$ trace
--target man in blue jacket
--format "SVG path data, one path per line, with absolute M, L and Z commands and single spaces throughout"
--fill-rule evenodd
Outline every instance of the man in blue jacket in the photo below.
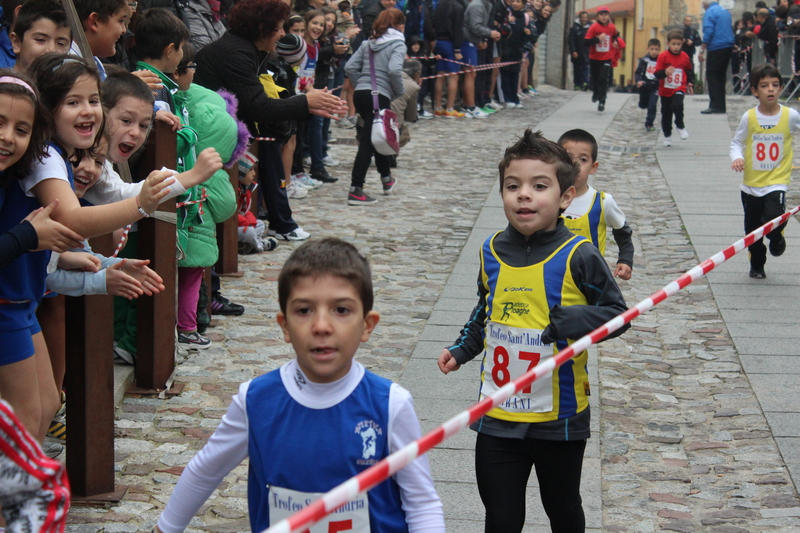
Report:
M 728 11 L 720 6 L 718 2 L 711 0 L 703 0 L 702 4 L 706 10 L 703 20 L 703 40 L 702 49 L 699 55 L 699 61 L 706 60 L 706 74 L 709 98 L 709 107 L 700 113 L 707 114 L 726 113 L 725 89 L 727 72 L 734 45 L 731 15 Z

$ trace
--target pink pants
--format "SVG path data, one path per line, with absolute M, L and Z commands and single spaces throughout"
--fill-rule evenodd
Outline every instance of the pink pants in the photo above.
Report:
M 181 332 L 191 332 L 197 330 L 197 308 L 199 297 L 199 292 L 204 273 L 204 267 L 178 267 L 178 298 L 177 329 Z

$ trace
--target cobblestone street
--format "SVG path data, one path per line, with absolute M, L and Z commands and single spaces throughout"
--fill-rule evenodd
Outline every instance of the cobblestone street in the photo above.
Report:
M 599 345 L 599 408 L 591 413 L 600 436 L 586 448 L 600 457 L 600 472 L 587 471 L 584 476 L 599 476 L 601 490 L 600 527 L 591 531 L 626 532 L 662 531 L 727 533 L 800 531 L 800 501 L 789 471 L 707 280 L 699 280 L 634 322 L 632 329 L 620 338 Z M 338 236 L 353 243 L 370 258 L 374 276 L 376 308 L 383 317 L 370 342 L 362 346 L 357 358 L 374 372 L 399 382 L 414 379 L 406 371 L 423 332 L 495 182 L 502 151 L 527 127 L 534 127 L 575 98 L 589 99 L 589 95 L 543 88 L 537 98 L 524 100 L 525 109 L 505 110 L 485 120 L 436 118 L 411 125 L 412 141 L 401 152 L 395 174 L 399 182 L 392 196 L 379 195 L 378 173 L 371 169 L 364 191 L 379 198 L 376 206 L 348 207 L 346 199 L 355 146 L 347 142 L 356 132 L 332 126 L 333 135 L 340 140 L 330 149 L 341 165 L 328 169 L 340 181 L 311 192 L 304 200 L 291 200 L 297 222 L 315 238 Z M 296 245 L 282 242 L 276 251 L 239 257 L 243 277 L 223 277 L 222 293 L 247 309 L 241 317 L 221 317 L 217 326 L 208 330 L 213 347 L 188 356 L 178 367 L 176 381 L 187 384 L 180 395 L 166 399 L 127 396 L 116 412 L 116 484 L 129 487 L 123 502 L 109 506 L 73 506 L 69 519 L 68 533 L 115 533 L 150 532 L 186 464 L 213 432 L 240 383 L 279 367 L 292 356 L 276 322 L 278 271 Z M 594 188 L 612 193 L 632 227 L 636 254 L 632 280 L 619 282 L 630 307 L 700 262 L 667 182 L 659 164 L 657 132 L 646 133 L 635 94 L 624 103 L 601 139 Z M 194 519 L 190 530 L 226 533 L 250 531 L 247 515 L 247 463 L 235 468 Z M 462 397 L 449 401 L 416 400 L 424 430 L 445 421 L 469 404 Z M 481 520 L 463 516 L 441 490 L 449 532 L 482 531 Z M 452 479 L 449 467 L 472 473 L 472 461 L 431 461 L 436 482 Z M 477 397 L 479 364 L 476 360 L 458 373 L 470 397 Z M 735 128 L 744 110 L 755 105 L 753 98 L 732 98 L 728 105 L 730 127 Z M 436 384 L 441 375 L 431 359 L 426 383 Z M 465 321 L 473 305 L 446 311 Z M 795 206 L 800 198 L 794 181 L 786 205 Z M 550 530 L 533 521 L 524 531 L 538 533 Z M 687 114 L 687 129 L 704 119 L 698 114 Z M 475 297 L 474 285 L 456 297 L 466 301 Z M 616 247 L 610 246 L 606 257 L 615 263 Z M 473 432 L 455 437 L 468 445 Z M 582 117 L 576 113 L 573 127 L 581 127 Z M 529 491 L 529 498 L 538 500 L 538 492 Z M 480 518 L 482 507 L 471 511 Z

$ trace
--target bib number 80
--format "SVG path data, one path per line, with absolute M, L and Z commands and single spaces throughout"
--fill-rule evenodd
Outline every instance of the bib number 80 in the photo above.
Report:
M 493 353 L 493 358 L 492 379 L 498 387 L 502 387 L 511 381 L 511 374 L 509 370 L 509 366 L 511 359 L 507 350 L 502 346 L 496 346 Z M 529 365 L 526 372 L 531 370 L 539 363 L 541 356 L 539 353 L 519 351 L 519 356 L 520 360 L 529 361 Z M 531 394 L 531 385 L 529 384 L 526 388 L 522 390 L 522 393 Z
M 770 143 L 766 146 L 765 143 L 760 142 L 756 144 L 756 159 L 759 161 L 765 161 L 768 157 L 770 161 L 775 162 L 777 161 L 780 155 L 780 146 L 776 143 Z

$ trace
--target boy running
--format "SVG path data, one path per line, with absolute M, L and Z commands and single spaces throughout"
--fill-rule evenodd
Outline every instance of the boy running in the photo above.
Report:
M 744 172 L 744 180 L 741 186 L 741 197 L 744 210 L 744 226 L 746 234 L 785 212 L 785 197 L 791 177 L 793 155 L 792 144 L 792 135 L 800 129 L 800 113 L 795 109 L 780 105 L 778 101 L 783 85 L 782 75 L 773 64 L 764 64 L 753 68 L 750 75 L 751 92 L 760 101 L 758 106 L 744 113 L 731 142 L 730 153 L 733 171 Z M 749 247 L 750 257 L 750 278 L 765 279 L 766 248 L 762 238 Z M 785 223 L 768 234 L 770 255 L 777 257 L 784 253 L 787 244 L 783 235 Z
M 640 59 L 635 74 L 635 79 L 639 94 L 639 108 L 648 110 L 645 122 L 645 127 L 647 131 L 655 131 L 654 122 L 657 109 L 659 81 L 655 76 L 657 60 L 661 50 L 661 42 L 657 39 L 651 39 L 648 43 L 648 53 Z
M 231 469 L 250 457 L 248 486 L 251 531 L 261 532 L 319 496 L 420 437 L 420 428 L 409 391 L 369 371 L 353 359 L 360 344 L 368 341 L 380 318 L 374 309 L 370 266 L 352 245 L 335 238 L 307 242 L 294 251 L 284 265 L 277 281 L 280 311 L 276 317 L 286 340 L 295 349 L 296 358 L 274 371 L 242 384 L 221 423 L 204 448 L 189 462 L 157 524 L 156 531 L 175 533 L 183 532 L 195 514 Z M 351 531 L 444 533 L 443 508 L 434 488 L 427 457 L 422 457 L 320 522 L 320 531 L 345 531 L 343 522 L 349 522 Z
M 481 398 L 489 395 L 626 309 L 625 302 L 599 250 L 586 239 L 570 233 L 560 215 L 575 197 L 574 181 L 579 168 L 563 148 L 528 129 L 518 143 L 507 149 L 498 169 L 504 210 L 510 225 L 486 240 L 480 252 L 481 264 L 478 280 L 479 301 L 455 344 L 443 350 L 438 359 L 439 369 L 446 374 L 482 353 Z M 580 491 L 581 468 L 586 441 L 590 435 L 588 355 L 585 351 L 492 410 L 470 427 L 478 432 L 475 458 L 478 489 L 486 511 L 485 532 L 522 532 L 526 506 L 526 488 L 531 469 L 535 465 L 542 502 L 553 531 L 584 531 L 585 522 Z M 617 336 L 628 328 L 622 328 L 612 335 Z
M 573 129 L 563 134 L 558 142 L 579 166 L 580 170 L 575 181 L 576 196 L 563 215 L 566 227 L 573 233 L 588 239 L 605 255 L 608 230 L 609 226 L 619 250 L 618 260 L 612 275 L 628 281 L 631 277 L 634 253 L 631 228 L 627 225 L 625 216 L 610 194 L 596 190 L 588 184 L 589 176 L 595 173 L 599 165 L 597 158 L 598 147 L 595 138 L 585 130 Z
M 682 51 L 684 40 L 682 30 L 671 30 L 667 35 L 668 49 L 659 54 L 656 65 L 655 75 L 659 82 L 658 94 L 661 98 L 662 110 L 662 129 L 664 136 L 664 146 L 671 146 L 672 123 L 673 117 L 681 139 L 686 140 L 689 136 L 684 124 L 684 94 L 693 94 L 694 73 L 692 65 L 686 53 Z

